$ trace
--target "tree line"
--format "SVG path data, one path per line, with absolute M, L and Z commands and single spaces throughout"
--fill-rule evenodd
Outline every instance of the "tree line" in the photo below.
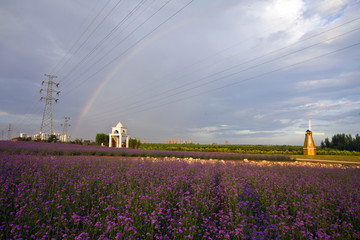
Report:
M 331 139 L 327 138 L 326 137 L 324 141 L 321 141 L 321 148 L 330 148 L 340 150 L 356 151 L 360 151 L 360 135 L 356 133 L 355 137 L 352 137 L 351 134 L 335 134 Z

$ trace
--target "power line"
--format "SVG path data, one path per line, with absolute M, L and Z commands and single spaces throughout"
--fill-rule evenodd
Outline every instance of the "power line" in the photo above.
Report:
M 156 11 L 144 21 L 140 24 L 132 31 L 125 37 L 114 46 L 110 49 L 104 54 L 95 62 L 85 69 L 81 74 L 87 73 L 88 71 L 92 69 L 99 63 L 108 55 L 113 52 L 113 50 L 119 46 L 121 44 L 127 39 L 141 27 L 146 23 L 154 16 L 164 8 L 168 3 L 172 1 L 173 0 L 169 0 L 164 4 Z M 126 53 L 129 49 L 126 50 L 126 51 L 122 53 L 122 54 Z M 79 87 L 81 85 L 80 83 Z M 66 87 L 65 85 L 64 89 Z
M 81 46 L 79 46 L 71 56 L 64 64 L 63 62 L 61 69 L 58 70 L 58 72 L 62 70 L 63 68 L 80 49 L 90 38 L 91 36 L 95 31 L 95 30 L 99 28 L 100 26 L 104 21 L 111 13 L 121 1 L 121 0 L 112 8 L 112 9 L 102 20 L 96 27 L 88 36 L 82 43 Z M 80 40 L 90 28 L 98 17 L 99 17 L 111 0 L 109 0 L 98 13 L 93 19 L 87 27 L 77 39 L 73 44 L 69 51 L 69 53 L 72 51 Z M 63 58 L 55 65 L 53 69 L 56 69 L 63 60 L 65 57 L 64 55 Z M 26 108 L 29 109 L 34 109 L 34 103 L 33 101 L 32 107 Z M 142 4 L 144 1 L 145 0 L 142 0 Z M 34 111 L 29 111 L 29 113 L 32 112 Z M 61 82 L 60 80 L 59 84 Z
M 360 29 L 360 28 L 357 28 L 347 32 L 325 40 L 303 48 L 283 55 L 275 59 L 272 59 L 253 66 L 248 67 L 242 70 L 232 74 L 227 75 L 223 77 L 210 81 L 208 81 L 191 89 L 193 89 L 198 88 L 223 79 L 228 77 L 234 75 L 253 69 L 278 60 L 279 59 L 284 58 L 291 55 L 308 49 L 321 44 L 335 39 L 358 30 Z M 246 63 L 252 62 L 259 59 L 269 55 L 270 54 L 266 54 L 264 55 L 244 62 L 212 74 L 201 78 L 195 81 L 192 81 L 191 84 L 195 84 L 211 77 L 213 77 L 229 71 Z M 175 88 L 168 90 L 164 91 L 161 93 L 153 96 L 153 97 L 143 100 L 143 102 L 147 102 L 144 104 L 146 105 L 150 104 L 149 100 L 158 98 L 163 95 L 170 92 L 178 90 L 182 88 L 187 87 L 190 85 L 188 83 Z M 165 99 L 185 92 L 189 90 L 189 89 L 186 89 L 180 92 L 162 97 L 159 98 L 161 99 Z M 129 106 L 128 108 L 134 108 L 130 106 Z M 278 50 L 274 51 L 272 52 L 278 52 L 276 51 Z M 285 48 L 280 49 L 281 50 Z
M 68 78 L 71 74 L 72 73 L 82 64 L 87 61 L 94 52 L 105 43 L 108 38 L 119 29 L 121 25 L 125 22 L 144 4 L 146 0 L 142 0 L 115 26 L 100 42 L 98 42 L 96 46 L 84 57 L 62 78 L 62 82 L 63 81 Z M 66 87 L 65 85 L 64 89 Z
M 307 62 L 333 54 L 342 51 L 349 49 L 356 46 L 360 45 L 360 42 L 341 48 L 307 59 L 302 61 L 275 69 L 270 71 L 247 78 L 223 85 L 223 86 L 215 88 L 198 93 L 188 96 L 180 98 L 176 100 L 169 100 L 164 103 L 151 107 L 148 107 L 144 109 L 141 109 L 137 111 L 131 111 L 134 113 L 142 112 L 152 110 L 158 108 L 175 103 L 197 97 L 198 96 L 202 95 L 219 90 L 230 87 L 235 86 L 242 83 L 257 79 L 280 71 L 286 69 L 302 64 Z M 101 116 L 97 118 L 91 118 L 94 119 L 103 119 L 104 115 Z M 122 113 L 127 112 L 132 109 L 128 109 L 128 111 L 123 111 L 122 109 Z M 113 112 L 111 113 L 115 114 L 117 113 Z
M 144 109 L 136 112 L 142 112 L 147 111 L 167 105 L 175 103 L 202 95 L 212 92 L 220 90 L 226 88 L 241 84 L 242 83 L 260 78 L 289 68 L 308 62 L 313 60 L 327 56 L 335 53 L 349 49 L 356 46 L 360 45 L 360 42 L 353 44 L 330 52 L 313 57 L 306 60 L 300 61 L 296 63 L 292 64 L 272 70 L 261 74 L 238 81 L 215 88 L 195 94 L 188 96 L 172 101 L 168 101 L 165 103 L 149 108 Z
M 110 2 L 112 0 L 108 0 L 104 6 L 102 8 L 91 21 L 87 26 L 85 29 L 78 37 L 74 42 L 70 48 L 67 52 L 69 54 L 70 54 L 80 40 L 85 34 L 89 29 L 107 6 Z M 67 55 L 63 55 L 63 56 L 59 62 L 54 66 L 51 72 L 55 72 L 56 68 L 60 65 L 61 62 L 63 62 L 66 56 Z M 72 56 L 69 57 L 66 62 L 64 62 L 60 68 L 56 73 L 60 72 L 69 61 L 71 60 Z M 77 52 L 79 49 L 76 50 L 76 51 Z
M 142 8 L 141 13 L 140 11 L 136 11 L 133 15 L 134 15 L 131 20 L 127 21 L 122 25 L 124 25 L 121 29 L 121 31 L 117 32 L 117 34 L 110 37 L 111 38 L 106 45 L 104 45 L 94 54 L 93 59 L 97 59 L 98 55 L 108 49 L 108 48 L 113 41 L 116 40 L 120 39 L 123 35 L 123 34 L 138 18 L 142 18 L 146 13 L 145 13 L 150 7 L 156 0 L 151 0 L 148 5 Z
M 179 88 L 176 89 L 179 90 Z M 71 57 L 72 57 L 72 56 L 71 55 Z M 166 92 L 166 91 L 165 90 L 165 92 Z
M 88 36 L 81 44 L 76 50 L 73 54 L 74 55 L 81 49 L 90 38 L 104 22 L 116 8 L 120 3 L 123 0 L 119 0 L 117 3 L 108 13 L 98 24 Z M 66 64 L 68 62 L 67 60 Z
M 351 33 L 360 29 L 360 28 L 353 29 L 349 31 L 316 43 L 297 50 L 283 55 L 273 59 L 268 60 L 258 64 L 250 66 L 239 71 L 232 73 L 226 75 L 221 77 L 218 77 L 210 81 L 207 81 L 194 87 L 189 88 L 189 84 L 182 85 L 181 88 L 175 88 L 162 92 L 162 94 L 158 94 L 146 99 L 142 100 L 139 104 L 135 104 L 131 105 L 126 108 L 122 108 L 122 112 L 128 111 L 148 105 L 157 101 L 168 99 L 175 96 L 210 84 L 239 74 L 246 71 L 257 68 L 266 64 L 277 61 L 280 59 L 287 57 L 294 54 L 311 48 L 343 36 L 347 34 Z M 201 78 L 196 81 L 193 81 L 193 84 L 196 84 L 209 78 L 214 77 L 234 68 L 234 66 L 231 67 L 226 69 Z M 178 92 L 169 95 L 163 96 L 167 93 L 178 90 L 187 86 L 187 88 Z M 96 115 L 104 115 L 104 111 L 103 113 L 99 113 Z M 235 66 L 239 66 L 243 64 L 239 64 Z M 246 61 L 251 62 L 252 60 Z M 113 110 L 110 112 L 113 113 Z M 258 59 L 258 57 L 254 59 Z
M 301 40 L 294 43 L 275 50 L 267 53 L 261 56 L 243 62 L 234 66 L 234 67 L 248 63 L 252 62 L 257 60 L 271 55 L 275 53 L 291 47 L 305 41 L 307 41 L 318 36 L 329 32 L 349 24 L 354 22 L 360 20 L 360 16 L 356 18 L 329 29 L 302 39 Z M 219 55 L 225 51 L 226 51 L 242 43 L 243 41 L 241 42 L 234 45 L 235 46 L 228 47 L 222 50 L 208 56 L 194 63 L 192 63 L 185 67 L 181 69 L 176 71 L 177 72 L 183 72 L 184 70 L 200 63 L 208 60 L 214 57 Z M 197 71 L 193 71 L 191 72 L 182 76 L 186 76 Z M 237 53 L 237 54 L 232 56 L 232 57 L 240 55 L 242 53 Z M 189 83 L 186 83 L 182 82 L 182 86 L 185 85 L 185 86 Z M 153 81 L 151 86 L 154 90 L 154 83 Z M 218 64 L 218 62 L 214 63 L 212 63 L 209 67 L 215 64 Z M 149 90 L 147 87 L 145 91 L 149 92 Z M 167 74 L 170 76 L 174 74 L 175 73 L 170 73 L 172 74 Z M 158 94 L 156 94 L 157 96 L 162 94 L 162 92 Z M 161 86 L 165 85 L 161 82 Z
M 82 72 L 85 73 L 89 71 L 89 70 L 93 69 L 93 67 L 103 59 L 105 55 L 108 55 L 106 54 L 102 56 L 100 60 L 97 61 L 97 62 L 93 64 L 84 71 Z M 87 78 L 92 78 L 92 77 L 100 72 L 105 68 L 106 68 L 106 65 L 101 68 L 100 69 L 100 70 L 96 72 L 92 75 Z M 80 86 L 89 79 L 85 79 L 84 81 L 80 82 L 80 84 L 78 84 L 75 88 L 79 87 Z M 110 61 L 107 65 L 112 63 L 114 61 Z M 62 90 L 67 87 L 68 86 L 64 86 Z M 69 91 L 73 91 L 75 89 L 73 88 Z M 128 50 L 128 49 L 124 52 L 126 53 Z M 119 44 L 115 46 L 116 48 Z M 110 50 L 108 53 L 109 53 L 112 51 Z M 68 77 L 68 76 L 69 75 L 65 76 Z M 130 47 L 131 48 L 134 46 Z M 355 5 L 354 3 L 353 5 Z M 121 57 L 120 55 L 119 57 Z M 114 60 L 116 60 L 115 58 Z
M 106 7 L 109 3 L 112 0 L 108 0 L 106 4 L 103 7 L 97 14 L 90 23 L 87 27 L 72 45 L 72 46 L 68 51 L 68 53 L 72 53 L 71 52 L 74 48 L 76 45 L 88 30 L 90 27 Z M 37 109 L 39 108 L 35 106 L 35 102 L 33 101 L 29 101 L 33 104 L 27 108 L 28 110 L 27 112 L 28 114 L 33 113 L 35 108 Z M 55 70 L 59 65 L 65 59 L 66 55 L 64 55 L 61 59 L 61 60 L 57 62 L 57 64 L 53 67 L 53 71 L 50 72 L 52 72 L 56 71 Z M 60 70 L 58 70 L 58 72 L 70 61 L 73 56 L 73 54 L 62 66 Z M 33 97 L 34 99 L 36 95 L 34 93 Z M 95 9 L 95 8 L 97 4 L 96 4 L 93 9 Z M 37 112 L 40 113 L 41 111 Z M 88 40 L 87 38 L 86 42 Z M 27 120 L 29 120 L 28 118 Z
M 184 83 L 183 80 L 181 85 L 171 89 L 165 90 L 149 97 L 144 100 L 140 100 L 136 102 L 131 105 L 127 105 L 127 108 L 132 108 L 132 106 L 146 102 L 146 104 L 150 104 L 149 100 L 160 98 L 164 99 L 164 97 L 160 97 L 170 92 L 175 91 L 182 88 L 188 87 L 202 81 L 214 76 L 219 75 L 226 72 L 236 68 L 242 65 L 250 63 L 269 56 L 286 49 L 294 46 L 302 42 L 304 42 L 324 34 L 344 26 L 354 22 L 360 20 L 360 17 L 358 17 L 332 28 L 310 36 L 300 40 L 292 44 L 269 52 L 263 55 L 250 59 L 234 65 L 230 67 L 214 73 L 201 78 L 195 81 L 189 81 Z M 321 42 L 299 50 L 292 53 L 291 54 L 304 50 L 308 48 L 313 47 L 324 42 L 332 40 L 354 31 L 359 30 L 359 28 L 352 30 Z M 285 55 L 281 57 L 284 57 L 290 55 L 289 53 Z M 246 70 L 252 69 L 252 67 L 245 69 Z M 272 60 L 269 61 L 262 64 L 274 61 Z M 165 97 L 165 98 L 173 96 L 172 95 Z M 216 56 L 219 52 L 215 54 Z
M 63 95 L 66 95 L 73 91 L 73 90 L 77 88 L 86 82 L 86 81 L 95 76 L 100 72 L 106 68 L 110 66 L 109 65 L 119 59 L 126 53 L 131 49 L 138 45 L 141 42 L 150 35 L 163 25 L 174 17 L 182 11 L 191 4 L 194 0 L 192 0 L 189 2 L 180 9 L 173 14 L 164 21 L 160 23 L 160 24 L 147 34 L 133 44 L 124 51 L 121 54 L 114 58 L 106 64 L 104 65 L 98 70 L 83 81 L 79 83 L 76 87 L 74 87 L 65 94 Z

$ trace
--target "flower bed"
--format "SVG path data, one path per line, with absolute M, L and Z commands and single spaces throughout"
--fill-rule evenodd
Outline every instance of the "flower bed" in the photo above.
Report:
M 0 239 L 7 239 L 162 239 L 360 239 L 360 169 L 353 167 L 343 167 L 335 165 L 307 164 L 288 162 L 254 162 L 194 160 L 185 161 L 174 158 L 159 160 L 152 158 L 113 158 L 94 156 L 47 156 L 6 153 L 0 153 Z
M 20 152 L 41 154 L 44 155 L 48 154 L 55 155 L 82 155 L 115 156 L 138 156 L 147 157 L 145 156 L 154 157 L 188 157 L 208 159 L 216 159 L 239 160 L 247 159 L 252 160 L 262 160 L 285 161 L 292 161 L 291 157 L 286 155 L 260 154 L 247 154 L 235 153 L 213 152 L 202 152 L 172 151 L 150 150 L 119 148 L 102 147 L 94 145 L 89 146 L 83 145 L 59 143 L 35 142 L 22 142 L 0 141 L 0 151 L 21 153 Z

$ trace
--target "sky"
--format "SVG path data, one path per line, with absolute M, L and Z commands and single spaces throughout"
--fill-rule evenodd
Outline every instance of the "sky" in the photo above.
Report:
M 49 78 L 45 74 L 54 76 L 52 108 L 53 128 L 56 133 L 64 133 L 65 116 L 69 118 L 68 133 L 72 139 L 94 140 L 97 133 L 109 133 L 119 121 L 125 126 L 130 137 L 143 139 L 152 143 L 162 143 L 167 139 L 179 139 L 201 144 L 223 144 L 227 141 L 232 144 L 303 145 L 304 135 L 294 133 L 308 130 L 308 120 L 312 121 L 312 130 L 325 135 L 313 135 L 316 145 L 326 138 L 338 133 L 360 134 L 360 0 L 245 0 L 241 1 L 203 0 L 69 0 L 57 1 L 35 0 L 0 1 L 0 121 L 1 139 L 16 137 L 21 133 L 39 134 L 45 114 L 44 124 L 49 127 L 50 121 L 49 106 L 46 102 Z

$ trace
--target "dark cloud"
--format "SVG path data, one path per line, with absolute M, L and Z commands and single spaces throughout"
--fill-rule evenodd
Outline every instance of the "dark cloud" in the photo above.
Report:
M 185 5 L 187 1 L 168 1 L 145 2 L 125 0 L 114 9 L 118 1 L 103 2 L 78 0 L 72 1 L 50 2 L 40 0 L 24 1 L 4 1 L 0 3 L 0 33 L 1 41 L 0 76 L 1 90 L 0 99 L 1 129 L 5 129 L 11 121 L 17 130 L 36 134 L 40 126 L 44 102 L 40 102 L 41 81 L 46 80 L 45 73 L 57 75 L 61 92 L 58 103 L 54 105 L 54 120 L 60 133 L 60 124 L 66 116 L 70 117 L 73 138 L 93 139 L 97 132 L 107 132 L 120 120 L 134 136 L 158 143 L 170 138 L 188 138 L 201 143 L 224 142 L 227 138 L 232 143 L 302 144 L 302 138 L 295 137 L 293 132 L 302 130 L 311 117 L 313 123 L 330 135 L 342 130 L 355 134 L 358 130 L 359 88 L 359 45 L 355 45 L 360 36 L 357 30 L 359 23 L 356 19 L 359 5 L 351 1 L 247 1 L 243 2 L 233 1 L 195 1 L 178 14 L 170 17 Z M 346 121 L 346 128 L 337 127 L 342 122 Z M 88 25 L 89 30 L 82 35 Z M 162 9 L 150 18 L 163 5 Z

